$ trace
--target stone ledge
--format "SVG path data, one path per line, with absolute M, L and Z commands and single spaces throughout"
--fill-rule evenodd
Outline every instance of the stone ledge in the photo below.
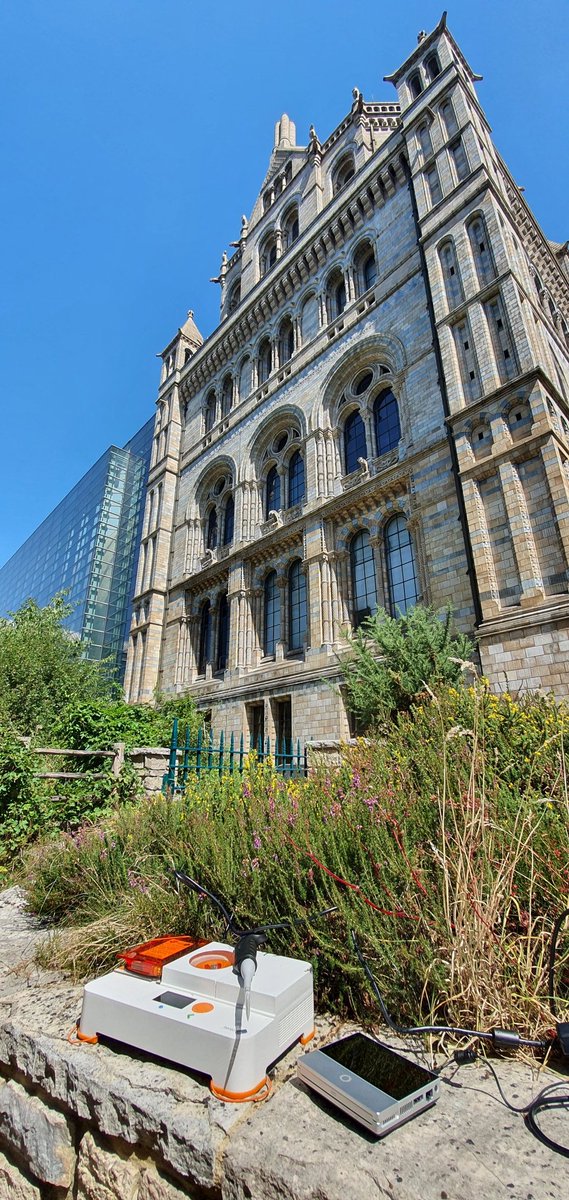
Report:
M 81 989 L 19 961 L 17 975 L 0 978 L 0 1071 L 16 1081 L 5 1085 L 31 1105 L 53 1110 L 54 1120 L 76 1128 L 75 1200 L 330 1200 L 442 1200 L 471 1200 L 474 1195 L 493 1200 L 566 1200 L 562 1161 L 525 1131 L 522 1119 L 497 1106 L 494 1083 L 484 1063 L 460 1070 L 461 1089 L 444 1086 L 437 1106 L 378 1142 L 343 1119 L 296 1081 L 295 1070 L 300 1047 L 293 1048 L 275 1068 L 273 1096 L 264 1104 L 227 1106 L 212 1097 L 203 1078 L 115 1046 L 75 1047 L 65 1039 L 80 1010 Z M 10 1150 L 0 1136 L 0 1195 L 16 1200 L 49 1200 L 65 1194 L 34 1173 L 41 1169 L 26 1138 L 21 1150 L 33 1182 L 11 1165 Z M 547 1071 L 541 1076 L 522 1064 L 506 1060 L 498 1068 L 507 1095 L 518 1105 L 555 1078 Z M 14 911 L 29 945 L 44 936 L 23 913 L 21 896 L 13 889 L 0 898 L 0 929 Z M 567 1142 L 566 1115 L 548 1114 L 546 1128 L 553 1138 Z M 319 1038 L 325 1042 L 333 1033 L 330 1022 L 319 1020 Z

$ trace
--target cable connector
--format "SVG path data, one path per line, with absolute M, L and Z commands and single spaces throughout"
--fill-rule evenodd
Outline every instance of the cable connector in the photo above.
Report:
M 453 1058 L 457 1065 L 466 1065 L 474 1063 L 478 1058 L 478 1054 L 474 1046 L 462 1049 L 456 1049 L 453 1054 Z
M 521 1039 L 519 1034 L 514 1031 L 495 1028 L 491 1032 L 491 1037 L 493 1048 L 497 1050 L 515 1050 L 519 1048 Z
M 556 1035 L 558 1044 L 563 1057 L 569 1058 L 569 1022 L 558 1022 L 556 1026 Z

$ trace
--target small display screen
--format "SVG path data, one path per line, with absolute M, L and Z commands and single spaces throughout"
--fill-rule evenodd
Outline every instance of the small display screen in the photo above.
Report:
M 351 1072 L 398 1100 L 416 1091 L 436 1078 L 430 1071 L 409 1061 L 387 1047 L 360 1033 L 356 1033 L 328 1046 L 322 1048 L 322 1052 Z
M 186 996 L 181 994 L 170 991 L 166 991 L 154 998 L 156 1002 L 176 1008 L 183 1009 L 195 1002 L 195 998 Z

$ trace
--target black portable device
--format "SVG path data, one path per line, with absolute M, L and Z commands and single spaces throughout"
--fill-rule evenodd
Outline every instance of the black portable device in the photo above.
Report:
M 307 1085 L 374 1134 L 381 1137 L 434 1104 L 439 1097 L 439 1081 L 438 1076 L 380 1042 L 362 1033 L 355 1033 L 304 1055 L 297 1062 L 298 1077 Z

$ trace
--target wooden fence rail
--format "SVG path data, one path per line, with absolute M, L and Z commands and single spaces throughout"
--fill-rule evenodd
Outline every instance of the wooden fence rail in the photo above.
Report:
M 30 753 L 40 756 L 57 756 L 73 758 L 112 758 L 111 774 L 117 778 L 125 761 L 125 743 L 115 743 L 112 750 L 80 750 L 39 747 L 28 747 Z M 83 772 L 47 772 L 34 772 L 35 778 L 52 779 L 100 779 L 105 777 L 105 773 L 89 771 Z

